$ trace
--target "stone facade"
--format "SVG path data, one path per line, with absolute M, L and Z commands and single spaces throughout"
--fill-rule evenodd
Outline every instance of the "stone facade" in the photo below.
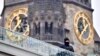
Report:
M 51 41 L 58 41 L 63 42 L 64 36 L 65 38 L 64 33 L 64 28 L 63 27 L 65 18 L 64 20 L 65 17 L 64 14 L 63 10 L 64 12 L 62 2 L 61 0 L 36 0 L 38 1 L 34 0 L 34 2 L 29 5 L 29 17 L 30 31 L 31 31 L 30 36 L 34 37 L 41 40 L 48 41 L 48 42 Z
M 75 34 L 74 29 L 74 18 L 75 14 L 79 11 L 82 11 L 87 12 L 88 15 L 91 20 L 92 23 L 92 12 L 93 10 L 91 9 L 91 5 L 90 1 L 92 0 L 86 0 L 88 1 L 82 0 L 77 1 L 79 0 L 5 0 L 5 9 L 3 14 L 3 18 L 1 22 L 2 24 L 0 25 L 4 27 L 6 22 L 7 18 L 12 12 L 13 11 L 19 8 L 27 8 L 28 10 L 27 15 L 29 16 L 27 16 L 30 28 L 30 32 L 29 36 L 33 37 L 34 38 L 48 42 L 59 42 L 63 43 L 63 40 L 66 36 L 67 37 L 70 39 L 71 43 L 73 46 L 76 53 L 80 53 L 81 55 L 86 56 L 88 54 L 93 53 L 94 43 L 94 41 L 93 41 L 88 45 L 84 45 L 80 43 Z M 47 28 L 46 26 L 47 24 Z M 80 1 L 82 2 L 79 2 Z M 88 3 L 85 3 L 86 2 Z
M 96 31 L 93 32 L 95 33 L 94 40 L 95 41 L 94 44 L 95 45 L 94 52 L 95 52 L 97 56 L 100 56 L 100 38 Z
M 63 4 L 65 9 L 66 15 L 67 15 L 66 20 L 65 27 L 69 29 L 70 31 L 67 36 L 68 36 L 71 41 L 74 42 L 74 46 L 76 51 L 74 52 L 77 52 L 81 54 L 85 55 L 89 53 L 92 53 L 93 52 L 94 42 L 95 41 L 90 42 L 92 43 L 88 45 L 84 45 L 80 43 L 75 34 L 74 29 L 74 24 L 73 26 L 74 22 L 74 18 L 76 13 L 80 11 L 82 11 L 87 12 L 91 20 L 92 20 L 92 11 L 88 10 L 76 5 L 72 4 Z

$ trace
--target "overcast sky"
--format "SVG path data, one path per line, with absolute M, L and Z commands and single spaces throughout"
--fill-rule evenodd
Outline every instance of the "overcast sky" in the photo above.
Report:
M 4 5 L 3 7 L 4 3 L 4 0 L 0 0 L 0 16 L 2 12 Z
M 94 9 L 93 16 L 93 21 L 94 27 L 99 35 L 100 38 L 100 0 L 92 0 L 92 8 Z

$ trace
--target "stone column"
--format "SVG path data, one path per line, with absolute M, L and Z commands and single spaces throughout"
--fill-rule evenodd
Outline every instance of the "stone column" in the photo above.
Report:
M 41 21 L 40 24 L 40 40 L 42 40 L 44 33 L 44 29 L 45 25 L 43 21 Z
M 28 7 L 28 23 L 30 28 L 30 32 L 29 36 L 33 37 L 34 33 L 33 35 L 34 30 L 33 32 L 34 29 L 33 28 L 34 24 L 33 26 L 33 20 L 34 14 L 33 16 L 34 12 L 33 14 L 34 10 L 33 9 L 34 2 L 33 2 L 29 4 Z

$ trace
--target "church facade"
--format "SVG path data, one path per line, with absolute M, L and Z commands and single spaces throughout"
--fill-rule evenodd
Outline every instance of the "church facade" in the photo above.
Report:
M 95 34 L 94 33 L 93 23 L 92 19 L 93 20 L 92 16 L 93 10 L 91 7 L 91 0 L 5 0 L 5 6 L 3 14 L 2 13 L 3 18 L 0 23 L 1 23 L 1 26 L 14 32 L 19 32 L 26 36 L 29 36 L 36 39 L 49 43 L 56 45 L 59 44 L 63 44 L 64 40 L 64 38 L 68 37 L 70 41 L 72 46 L 74 47 L 75 53 L 79 54 L 83 56 L 87 56 L 93 54 L 94 54 L 94 39 L 93 39 Z M 6 33 L 8 37 L 11 41 L 18 42 L 22 41 L 26 39 L 26 37 L 21 38 L 17 38 L 13 37 L 8 33 L 10 32 L 6 32 Z

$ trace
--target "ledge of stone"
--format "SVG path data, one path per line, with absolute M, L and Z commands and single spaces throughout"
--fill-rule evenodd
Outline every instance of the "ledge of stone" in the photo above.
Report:
M 87 9 L 91 11 L 94 11 L 91 7 L 90 5 L 86 5 L 77 1 L 71 0 L 63 0 L 63 3 L 71 3 L 81 7 Z

